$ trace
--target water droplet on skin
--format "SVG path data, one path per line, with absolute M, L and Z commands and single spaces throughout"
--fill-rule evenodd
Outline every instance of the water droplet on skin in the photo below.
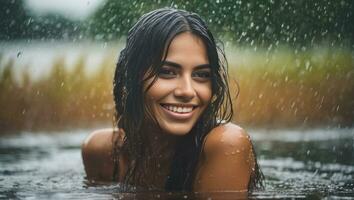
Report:
M 238 153 L 240 153 L 240 150 L 238 149 L 235 151 Z

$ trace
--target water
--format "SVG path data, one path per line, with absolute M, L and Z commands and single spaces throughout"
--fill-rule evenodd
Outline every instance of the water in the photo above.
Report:
M 260 165 L 266 178 L 266 187 L 264 191 L 255 192 L 252 197 L 262 199 L 302 198 L 329 199 L 343 198 L 347 199 L 354 198 L 354 128 L 348 129 L 323 129 L 301 130 L 267 130 L 263 129 L 249 130 L 254 142 Z M 142 199 L 166 199 L 190 199 L 193 194 L 147 193 L 130 194 L 126 193 L 119 193 L 119 185 L 114 184 L 88 185 L 85 180 L 85 175 L 81 159 L 80 148 L 81 143 L 90 131 L 86 130 L 71 131 L 52 133 L 43 132 L 39 133 L 24 132 L 17 135 L 0 137 L 0 199 Z M 228 199 L 234 199 L 239 194 L 227 192 L 210 195 L 217 198 Z M 208 195 L 204 194 L 206 200 Z

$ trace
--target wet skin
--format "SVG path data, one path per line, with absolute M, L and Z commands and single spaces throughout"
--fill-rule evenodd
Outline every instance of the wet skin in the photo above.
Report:
M 163 188 L 171 161 L 174 149 L 172 144 L 176 137 L 187 134 L 192 128 L 209 103 L 212 94 L 211 89 L 210 68 L 205 46 L 199 38 L 189 33 L 182 33 L 174 38 L 169 47 L 165 62 L 160 71 L 156 82 L 146 91 L 145 102 L 152 115 L 156 118 L 160 127 L 149 124 L 146 129 L 154 140 L 150 140 L 159 147 L 157 155 L 166 155 L 155 159 L 162 159 L 159 163 L 159 172 L 151 171 L 151 174 L 159 176 L 152 184 Z M 241 128 L 229 122 L 214 128 L 206 137 L 201 157 L 198 164 L 196 177 L 192 188 L 196 192 L 233 191 L 247 191 L 247 187 L 254 164 L 254 156 L 248 134 Z M 124 130 L 119 129 L 118 134 L 114 134 L 112 129 L 94 131 L 84 142 L 82 146 L 82 155 L 87 176 L 90 179 L 104 181 L 112 180 L 114 162 L 111 157 L 113 140 L 121 141 L 124 135 Z M 119 166 L 119 181 L 122 181 L 125 173 L 128 159 L 122 151 Z M 146 82 L 145 89 L 149 85 L 150 81 Z

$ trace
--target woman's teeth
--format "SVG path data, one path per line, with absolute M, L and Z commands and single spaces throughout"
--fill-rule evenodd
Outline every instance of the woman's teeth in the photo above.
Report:
M 182 113 L 188 113 L 192 111 L 193 109 L 193 107 L 183 107 L 177 106 L 163 105 L 163 107 L 173 112 Z

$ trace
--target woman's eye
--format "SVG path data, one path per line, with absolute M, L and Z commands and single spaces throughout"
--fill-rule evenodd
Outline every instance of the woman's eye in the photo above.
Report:
M 204 79 L 210 79 L 211 77 L 211 73 L 208 71 L 201 71 L 197 72 L 194 72 L 194 75 L 193 76 L 197 78 Z
M 159 70 L 159 77 L 166 78 L 172 78 L 176 76 L 176 74 L 173 70 L 164 68 L 163 68 Z

